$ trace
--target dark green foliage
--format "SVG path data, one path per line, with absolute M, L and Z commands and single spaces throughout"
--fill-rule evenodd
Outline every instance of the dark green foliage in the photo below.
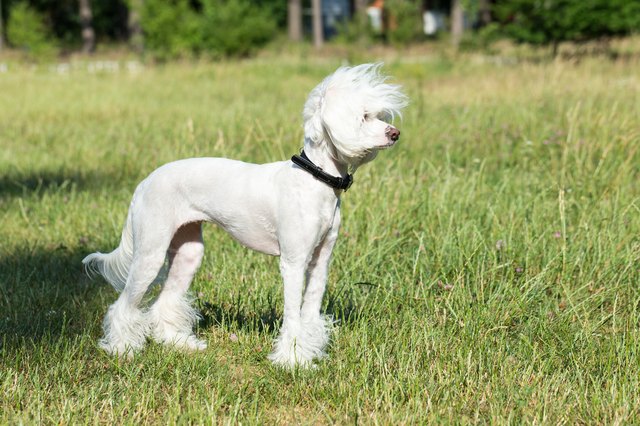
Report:
M 503 25 L 503 29 L 507 35 L 519 42 L 525 42 L 535 44 L 555 44 L 564 41 L 581 41 L 608 36 L 625 35 L 640 30 L 640 1 L 635 0 L 500 0 L 494 4 L 494 13 L 496 17 Z
M 412 0 L 390 0 L 385 3 L 385 10 L 388 14 L 388 29 L 387 33 L 388 41 L 394 44 L 406 44 L 417 40 L 424 37 L 422 30 L 422 19 L 420 11 L 420 1 Z
M 7 28 L 7 33 L 8 39 L 11 45 L 24 51 L 31 55 L 42 56 L 50 56 L 55 50 L 55 46 L 51 40 L 51 35 L 49 30 L 45 24 L 44 17 L 25 2 L 21 2 L 13 5 L 10 10 L 9 18 Z
M 145 48 L 151 50 L 153 54 L 161 59 L 166 59 L 184 54 L 186 52 L 196 52 L 201 44 L 200 19 L 196 11 L 192 9 L 188 0 L 145 0 L 141 15 L 141 22 L 145 39 Z
M 11 9 L 20 3 L 28 4 L 30 9 L 37 12 L 41 17 L 49 41 L 64 47 L 72 48 L 81 44 L 81 29 L 79 15 L 79 5 L 77 0 L 36 0 L 20 1 L 2 0 L 2 4 L 6 21 L 7 11 Z M 93 20 L 93 25 L 98 42 L 123 41 L 128 37 L 127 23 L 128 17 L 127 3 L 123 0 L 98 1 L 91 1 Z
M 80 38 L 79 7 L 78 0 L 30 0 L 25 3 L 45 17 L 47 26 L 51 35 L 64 44 L 69 44 L 80 43 Z
M 99 40 L 103 40 L 122 41 L 127 39 L 128 35 L 128 27 L 127 27 L 129 12 L 128 1 L 118 0 L 111 0 L 107 1 L 91 1 L 93 16 L 93 25 L 97 36 Z M 79 36 L 79 32 L 74 33 Z
M 213 56 L 245 56 L 272 38 L 278 29 L 286 27 L 286 0 L 264 0 L 258 1 L 238 0 L 146 0 L 141 4 L 140 17 L 145 39 L 144 47 L 156 57 L 163 59 L 207 53 Z M 17 7 L 19 25 L 13 26 L 15 40 L 12 44 L 35 52 L 34 43 L 59 44 L 64 47 L 73 48 L 81 43 L 81 31 L 79 19 L 79 6 L 77 0 L 2 0 L 6 22 L 8 12 Z M 92 24 L 99 42 L 122 42 L 129 38 L 128 22 L 131 2 L 127 0 L 95 1 L 91 1 L 93 20 Z
M 287 23 L 288 7 L 287 0 L 254 0 L 249 2 L 254 4 L 260 8 L 269 10 L 272 17 L 278 29 L 279 28 L 284 29 L 287 27 Z
M 203 9 L 201 21 L 202 29 L 202 49 L 215 57 L 228 56 L 246 56 L 273 38 L 277 30 L 276 23 L 269 9 L 253 5 L 249 0 L 202 0 Z
M 157 58 L 166 59 L 180 56 L 205 55 L 215 57 L 248 56 L 273 38 L 277 31 L 285 31 L 287 24 L 287 0 L 143 0 L 140 8 L 141 24 L 145 39 L 144 48 Z M 508 36 L 516 41 L 540 45 L 553 45 L 555 50 L 560 42 L 567 41 L 579 42 L 640 32 L 640 0 L 496 0 L 491 2 L 494 22 L 479 32 L 465 38 L 462 45 L 468 48 L 486 47 L 497 37 Z M 11 45 L 39 56 L 41 48 L 50 53 L 56 50 L 51 46 L 59 46 L 67 51 L 77 49 L 82 43 L 78 0 L 2 0 L 0 15 L 3 19 L 5 36 Z M 384 39 L 393 45 L 403 45 L 424 40 L 421 12 L 426 2 L 419 0 L 386 0 L 385 5 L 385 28 Z M 131 0 L 91 0 L 93 24 L 98 44 L 131 41 L 128 26 L 130 11 L 136 2 Z M 366 17 L 361 17 L 342 24 L 338 40 L 347 43 L 376 41 L 376 37 L 369 32 Z M 478 14 L 478 0 L 462 0 L 466 16 L 471 23 Z M 433 0 L 427 3 L 431 9 L 447 10 L 451 1 Z M 15 18 L 20 24 L 11 24 L 9 15 L 14 8 L 18 11 Z M 302 5 L 307 9 L 311 1 L 305 0 Z
M 365 15 L 356 15 L 350 20 L 338 24 L 338 30 L 337 41 L 348 44 L 353 43 L 368 43 L 373 41 L 377 38 L 388 42 L 394 45 L 404 45 L 425 39 L 422 27 L 421 6 L 421 2 L 416 0 L 387 0 L 384 4 L 382 31 L 378 34 L 370 27 L 369 18 Z
M 362 43 L 369 44 L 375 37 L 377 35 L 370 25 L 368 17 L 357 13 L 351 20 L 346 20 L 337 24 L 337 32 L 335 40 L 341 43 L 347 44 Z
M 269 9 L 253 5 L 247 0 L 204 0 L 195 7 L 190 0 L 145 0 L 141 22 L 145 39 L 145 48 L 151 51 L 158 58 L 165 59 L 179 56 L 205 54 L 215 57 L 246 56 L 271 39 L 277 31 L 276 22 Z

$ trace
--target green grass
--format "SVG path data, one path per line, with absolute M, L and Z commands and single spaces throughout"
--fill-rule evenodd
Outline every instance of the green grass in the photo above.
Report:
M 192 288 L 204 317 L 197 331 L 210 345 L 204 353 L 185 355 L 152 343 L 132 361 L 117 361 L 97 349 L 102 317 L 117 295 L 104 281 L 85 278 L 80 261 L 86 253 L 115 248 L 133 189 L 137 182 L 162 163 L 188 156 L 223 156 L 264 163 L 289 157 L 301 147 L 301 108 L 308 91 L 340 63 L 339 59 L 264 59 L 214 64 L 148 66 L 137 72 L 89 73 L 79 61 L 68 74 L 11 63 L 0 83 L 0 423 L 327 423 L 634 423 L 640 421 L 640 80 L 637 60 L 499 64 L 470 55 L 453 61 L 434 57 L 391 59 L 385 68 L 407 91 L 412 101 L 403 118 L 401 143 L 358 171 L 352 189 L 343 196 L 343 225 L 335 252 L 324 307 L 340 321 L 327 358 L 311 371 L 283 371 L 266 361 L 282 312 L 282 292 L 276 259 L 248 251 L 211 225 L 205 228 L 206 258 Z

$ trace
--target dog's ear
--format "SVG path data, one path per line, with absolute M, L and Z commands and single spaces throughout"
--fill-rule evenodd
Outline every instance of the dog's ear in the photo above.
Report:
M 322 119 L 322 110 L 324 102 L 324 88 L 320 85 L 313 89 L 306 102 L 303 110 L 303 114 L 305 138 L 311 140 L 314 144 L 319 142 L 324 139 Z

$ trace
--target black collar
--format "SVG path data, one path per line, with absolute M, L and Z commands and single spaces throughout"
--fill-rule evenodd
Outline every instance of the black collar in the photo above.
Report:
M 300 154 L 292 156 L 291 161 L 298 166 L 312 175 L 317 179 L 332 187 L 332 188 L 347 191 L 353 182 L 353 177 L 350 173 L 343 177 L 336 177 L 328 174 L 310 160 L 302 150 Z

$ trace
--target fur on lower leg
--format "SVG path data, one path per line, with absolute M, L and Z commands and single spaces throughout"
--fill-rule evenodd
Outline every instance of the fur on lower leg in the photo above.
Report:
M 197 311 L 192 305 L 192 299 L 183 295 L 176 295 L 173 297 L 166 297 L 169 295 L 163 295 L 153 304 L 148 313 L 152 336 L 157 342 L 189 350 L 202 350 L 206 348 L 206 343 L 196 338 L 192 330 L 201 317 Z
M 276 364 L 292 367 L 296 365 L 305 366 L 309 366 L 314 359 L 319 359 L 326 356 L 325 349 L 330 339 L 330 334 L 333 327 L 333 322 L 330 318 L 323 316 L 317 316 L 316 318 L 303 320 L 296 322 L 288 322 L 284 324 L 277 339 L 274 344 L 274 351 L 269 355 L 269 359 Z
M 103 322 L 104 337 L 99 341 L 99 346 L 109 353 L 117 355 L 124 355 L 130 357 L 135 352 L 143 348 L 146 342 L 146 337 L 149 332 L 149 326 L 146 315 L 139 309 L 128 305 L 119 300 L 110 306 Z

